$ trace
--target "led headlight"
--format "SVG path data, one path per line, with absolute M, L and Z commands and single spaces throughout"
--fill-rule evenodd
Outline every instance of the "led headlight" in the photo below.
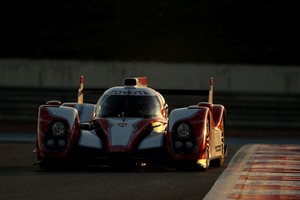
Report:
M 66 143 L 64 140 L 59 140 L 58 142 L 58 146 L 61 147 L 65 147 Z
M 189 125 L 185 123 L 181 123 L 177 128 L 177 136 L 180 138 L 188 138 L 191 134 L 191 129 Z
M 193 148 L 194 144 L 193 146 L 193 142 L 189 141 L 187 142 L 186 143 L 186 147 L 190 149 Z
M 55 122 L 52 126 L 52 135 L 55 136 L 64 136 L 66 132 L 66 128 L 64 124 L 65 123 L 59 122 Z
M 54 145 L 54 141 L 51 139 L 47 141 L 47 146 L 49 147 L 53 147 Z
M 178 149 L 182 148 L 182 142 L 178 141 L 176 142 L 175 143 L 175 147 Z

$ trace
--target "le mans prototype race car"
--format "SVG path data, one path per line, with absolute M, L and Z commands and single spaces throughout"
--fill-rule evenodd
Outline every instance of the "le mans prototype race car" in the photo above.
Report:
M 103 93 L 96 104 L 83 103 L 83 95 L 89 93 L 89 89 L 84 89 L 84 77 L 80 76 L 80 88 L 78 92 L 78 101 L 73 103 L 62 103 L 56 100 L 49 101 L 39 107 L 36 148 L 37 163 L 41 169 L 49 169 L 69 163 L 85 164 L 90 165 L 96 163 L 108 166 L 116 165 L 121 166 L 130 163 L 134 164 L 161 163 L 167 162 L 180 166 L 194 166 L 201 169 L 208 169 L 211 163 L 219 167 L 223 164 L 226 153 L 226 147 L 224 140 L 225 109 L 223 105 L 213 104 L 213 78 L 210 82 L 210 90 L 207 90 L 208 102 L 201 102 L 197 105 L 175 109 L 169 114 L 167 104 L 163 96 L 155 90 L 147 87 L 147 77 L 131 78 L 125 78 L 123 86 L 113 87 Z

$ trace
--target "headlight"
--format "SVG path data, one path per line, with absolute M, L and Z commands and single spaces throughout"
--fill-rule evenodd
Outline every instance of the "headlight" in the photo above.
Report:
M 185 123 L 181 123 L 177 128 L 177 136 L 180 138 L 188 138 L 191 134 L 191 129 L 189 125 Z
M 54 141 L 51 139 L 47 141 L 47 146 L 49 147 L 53 147 L 54 145 Z
M 175 147 L 178 149 L 182 148 L 182 142 L 178 141 L 176 142 L 175 143 Z
M 55 136 L 64 136 L 66 133 L 66 129 L 65 125 L 61 122 L 55 122 L 52 127 L 52 135 Z
M 193 142 L 189 141 L 187 142 L 186 143 L 186 147 L 190 149 L 194 147 Z
M 65 147 L 66 143 L 64 140 L 59 140 L 57 144 L 58 144 L 59 147 Z

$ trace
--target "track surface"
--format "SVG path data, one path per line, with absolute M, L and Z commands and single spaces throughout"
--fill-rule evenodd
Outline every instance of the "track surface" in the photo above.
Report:
M 35 156 L 32 152 L 35 143 L 0 143 L 0 192 L 2 200 L 7 199 L 11 200 L 16 199 L 86 199 L 182 199 L 202 199 L 210 189 L 219 176 L 226 167 L 233 154 L 240 148 L 240 144 L 231 147 L 226 158 L 225 165 L 221 168 L 210 168 L 207 172 L 185 171 L 175 171 L 171 168 L 148 168 L 141 170 L 127 170 L 96 169 L 71 171 L 54 171 L 50 172 L 42 171 L 36 166 L 31 166 L 35 161 Z
M 71 199 L 143 199 L 203 199 L 226 167 L 233 156 L 245 143 L 255 143 L 259 141 L 252 140 L 226 139 L 230 143 L 224 167 L 218 168 L 210 168 L 207 172 L 185 171 L 176 171 L 171 168 L 148 168 L 132 170 L 117 170 L 93 168 L 88 170 L 56 171 L 49 172 L 40 170 L 37 166 L 31 166 L 35 161 L 35 156 L 32 152 L 34 146 L 33 142 L 20 143 L 14 142 L 0 142 L 0 192 L 2 200 L 9 199 L 9 200 L 18 199 Z M 277 140 L 272 141 L 276 144 Z M 277 141 L 281 143 L 285 141 Z

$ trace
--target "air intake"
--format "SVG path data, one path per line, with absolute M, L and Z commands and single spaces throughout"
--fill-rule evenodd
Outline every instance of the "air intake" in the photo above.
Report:
M 124 79 L 124 86 L 132 86 L 143 87 L 147 87 L 147 77 L 139 77 L 135 78 L 128 78 Z

